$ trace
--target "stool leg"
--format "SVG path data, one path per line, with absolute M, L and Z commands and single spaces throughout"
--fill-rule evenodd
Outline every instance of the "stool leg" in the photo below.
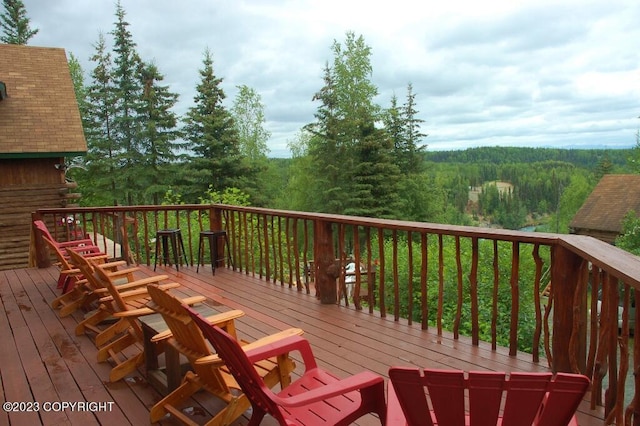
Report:
M 174 259 L 177 272 L 179 269 L 179 264 L 180 266 L 179 258 L 177 241 L 177 237 L 176 234 L 172 234 L 171 239 L 171 246 L 173 251 Z
M 203 264 L 203 255 L 202 250 L 204 242 L 201 234 L 200 236 L 198 245 L 197 266 L 197 272 L 199 272 L 199 267 L 202 262 Z
M 169 249 L 169 245 L 168 236 L 164 235 L 162 237 L 162 249 L 163 263 L 165 267 L 167 265 L 167 261 L 169 261 L 169 266 L 170 264 Z
M 159 237 L 156 237 L 155 248 L 154 268 L 154 271 L 156 271 L 156 267 L 158 262 L 159 249 L 159 245 L 160 241 L 159 242 Z
M 214 235 L 210 235 L 208 236 L 209 242 L 209 247 L 211 259 L 212 273 L 212 275 L 215 275 L 215 271 L 217 264 L 218 257 L 217 256 L 217 239 Z
M 180 250 L 181 250 L 181 256 L 187 266 L 189 266 L 189 262 L 186 256 L 186 252 L 183 240 L 181 233 L 179 234 L 178 234 Z

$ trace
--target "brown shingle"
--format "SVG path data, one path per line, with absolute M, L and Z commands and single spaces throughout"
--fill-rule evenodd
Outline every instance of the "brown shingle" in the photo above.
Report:
M 0 44 L 0 81 L 5 82 L 8 97 L 0 102 L 0 154 L 33 154 L 54 153 L 58 154 L 86 152 L 87 148 L 77 103 L 64 49 Z
M 623 175 L 605 175 L 600 181 L 574 217 L 570 225 L 578 233 L 589 233 L 583 231 L 598 231 L 618 235 L 621 231 L 621 224 L 624 217 L 631 209 L 640 215 L 640 175 L 630 174 Z

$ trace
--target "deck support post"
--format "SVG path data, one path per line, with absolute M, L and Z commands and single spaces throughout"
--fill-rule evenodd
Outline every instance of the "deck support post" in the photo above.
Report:
M 560 245 L 554 245 L 551 252 L 552 257 L 551 278 L 553 297 L 553 307 L 552 368 L 553 372 L 575 372 L 576 367 L 582 374 L 586 371 L 587 313 L 587 301 L 586 303 L 588 272 L 586 260 Z M 581 294 L 576 297 L 576 291 L 581 287 Z
M 333 236 L 332 223 L 319 219 L 314 221 L 314 253 L 315 283 L 320 300 L 322 304 L 333 304 L 337 303 L 337 291 L 335 271 L 335 257 L 333 246 Z

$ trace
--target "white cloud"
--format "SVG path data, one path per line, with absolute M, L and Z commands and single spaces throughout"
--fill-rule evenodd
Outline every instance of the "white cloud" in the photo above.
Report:
M 216 75 L 222 78 L 230 106 L 238 84 L 246 84 L 260 93 L 265 104 L 272 155 L 287 155 L 286 142 L 294 138 L 301 127 L 312 121 L 317 104 L 312 103 L 313 94 L 321 87 L 324 63 L 332 60 L 331 43 L 344 40 L 346 30 L 361 34 L 372 49 L 373 81 L 379 88 L 378 102 L 385 108 L 394 93 L 403 103 L 407 84 L 412 82 L 430 150 L 486 145 L 571 146 L 589 145 L 630 146 L 634 144 L 640 110 L 640 51 L 635 40 L 640 39 L 640 2 L 621 0 L 524 0 L 428 2 L 417 8 L 414 1 L 402 0 L 386 3 L 328 0 L 322 1 L 192 0 L 178 4 L 167 0 L 122 0 L 133 38 L 144 60 L 154 60 L 173 91 L 180 94 L 179 114 L 191 106 L 205 48 L 212 50 Z M 33 26 L 41 30 L 30 44 L 63 47 L 80 59 L 87 72 L 92 68 L 89 58 L 100 31 L 108 35 L 115 20 L 115 2 L 87 2 L 76 0 L 23 0 Z

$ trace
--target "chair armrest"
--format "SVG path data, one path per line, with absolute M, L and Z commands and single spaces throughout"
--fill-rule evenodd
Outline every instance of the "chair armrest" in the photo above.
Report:
M 86 246 L 95 246 L 94 242 L 90 239 L 79 239 L 81 240 L 76 240 L 61 242 L 54 242 L 61 248 L 68 248 L 85 245 Z
M 287 337 L 296 336 L 300 336 L 305 332 L 299 328 L 290 328 L 285 330 L 269 335 L 254 341 L 250 343 L 244 344 L 241 343 L 242 347 L 245 352 L 248 352 L 261 346 L 277 342 Z
M 115 267 L 123 266 L 127 264 L 125 260 L 122 260 L 118 261 L 106 262 L 101 264 L 95 265 L 103 269 L 117 268 Z M 112 273 L 118 271 L 108 271 Z M 137 268 L 131 268 L 134 269 L 139 269 Z
M 148 315 L 157 313 L 155 311 L 146 307 L 142 307 L 144 308 L 132 309 L 113 313 L 113 316 L 117 318 L 136 318 L 140 316 Z
M 285 407 L 295 407 L 304 406 L 315 402 L 322 401 L 332 397 L 342 395 L 349 392 L 373 386 L 380 386 L 384 387 L 384 379 L 380 376 L 374 373 L 367 371 L 362 372 L 315 389 L 311 389 L 301 394 L 290 396 L 285 398 L 276 396 L 280 404 Z
M 293 335 L 282 339 L 257 345 L 245 352 L 251 363 L 266 359 L 280 355 L 284 355 L 297 350 L 302 356 L 306 371 L 318 367 L 312 352 L 311 346 L 307 340 L 298 335 Z
M 128 290 L 119 292 L 121 298 L 125 299 L 139 299 L 148 295 L 148 293 L 145 284 L 142 288 L 139 284 L 132 290 Z M 169 283 L 160 285 L 158 286 L 162 289 L 168 289 L 180 287 L 180 283 Z M 107 296 L 100 299 L 99 300 L 100 303 L 108 302 L 113 300 L 112 296 Z M 122 285 L 128 285 L 127 283 Z M 132 282 L 128 284 L 133 284 Z
M 225 312 L 213 315 L 206 317 L 208 322 L 214 325 L 223 324 L 241 317 L 244 316 L 244 312 L 240 310 L 233 310 L 231 311 Z M 171 329 L 161 332 L 152 337 L 151 342 L 155 342 L 165 339 L 172 336 Z M 193 296 L 193 297 L 182 299 L 182 303 L 190 305 L 191 304 L 200 302 L 204 300 L 198 300 L 191 303 L 189 299 L 201 298 L 205 300 L 207 299 L 203 296 Z
M 109 277 L 114 278 L 120 278 L 127 275 L 132 274 L 135 272 L 139 271 L 140 269 L 136 267 L 130 267 L 132 268 L 127 268 L 114 271 L 108 271 L 106 272 Z M 104 267 L 101 265 L 97 265 L 95 266 Z M 108 264 L 103 264 L 106 265 Z
M 306 370 L 318 367 L 311 351 L 311 348 L 307 340 L 296 334 L 292 335 L 286 333 L 295 333 L 285 329 L 283 338 L 276 340 L 271 337 L 278 335 L 265 336 L 263 343 L 259 340 L 247 345 L 242 346 L 243 349 L 250 345 L 254 345 L 249 350 L 245 352 L 251 363 L 263 360 L 280 355 L 286 355 L 290 352 L 297 351 L 301 353 Z M 197 364 L 208 364 L 221 362 L 218 354 L 214 354 L 199 359 L 194 362 Z M 292 330 L 302 330 L 298 329 L 289 329 Z

